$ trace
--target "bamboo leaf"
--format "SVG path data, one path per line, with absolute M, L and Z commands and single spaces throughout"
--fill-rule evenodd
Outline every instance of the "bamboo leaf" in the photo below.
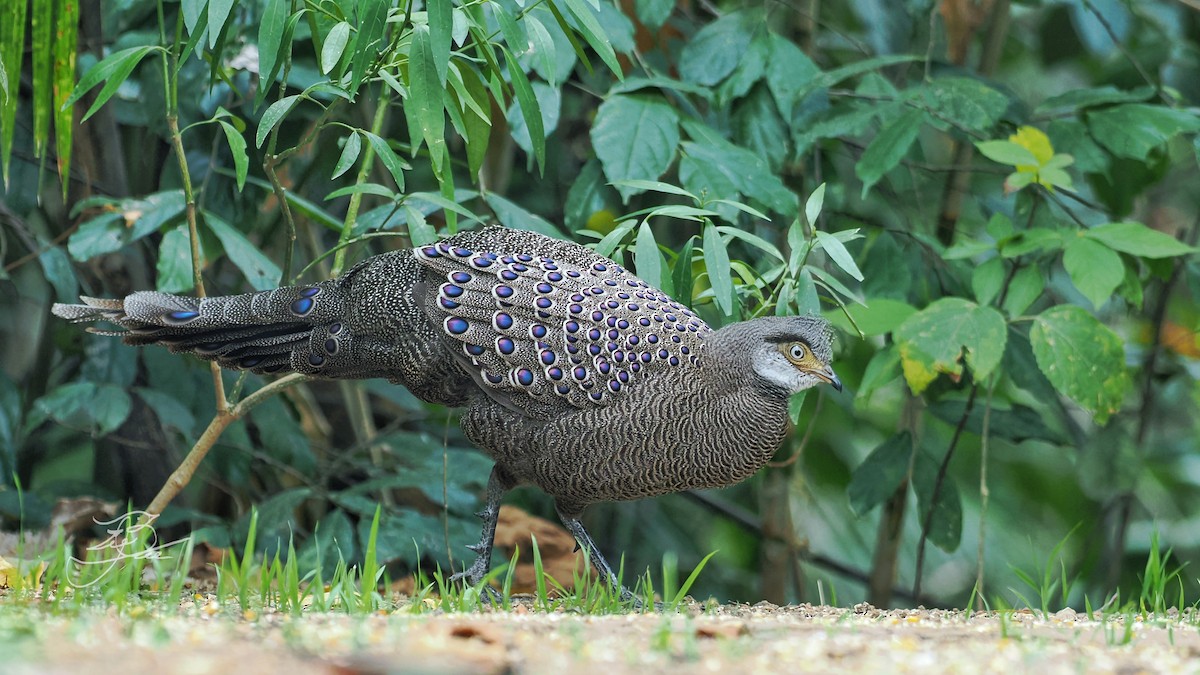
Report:
M 219 122 L 225 134 L 232 156 L 234 163 L 238 189 L 239 191 L 243 189 L 247 175 L 248 165 L 247 147 L 245 139 L 239 131 L 228 121 L 221 119 Z
M 105 83 L 92 105 L 83 117 L 84 122 L 90 118 L 117 90 L 143 58 L 152 51 L 161 51 L 160 47 L 145 45 L 121 50 L 110 55 L 90 68 L 80 80 L 64 105 L 73 104 L 100 82 Z
M 54 42 L 53 103 L 57 166 L 65 202 L 70 182 L 70 172 L 74 123 L 74 108 L 66 102 L 75 86 L 79 11 L 79 0 L 59 0 Z
M 734 290 L 732 280 L 729 255 L 725 244 L 716 228 L 711 223 L 707 223 L 704 228 L 702 245 L 706 268 L 717 306 L 726 317 L 733 315 Z
M 357 132 L 352 132 L 346 139 L 343 150 L 334 168 L 331 178 L 337 178 L 346 172 L 354 163 L 358 158 L 361 148 L 361 138 Z

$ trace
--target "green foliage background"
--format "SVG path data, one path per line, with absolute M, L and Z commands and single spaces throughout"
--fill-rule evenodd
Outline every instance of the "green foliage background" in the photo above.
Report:
M 1181 565 L 1200 555 L 1197 419 L 1197 183 L 1200 11 L 1176 0 L 744 2 L 565 0 L 184 0 L 180 2 L 37 0 L 7 4 L 0 25 L 0 157 L 3 161 L 0 303 L 0 518 L 6 526 L 42 527 L 56 498 L 90 494 L 144 506 L 214 415 L 214 380 L 206 365 L 156 349 L 136 350 L 49 319 L 49 304 L 85 295 L 116 298 L 139 288 L 195 293 L 194 261 L 211 295 L 328 277 L 367 255 L 491 221 L 589 242 L 720 324 L 765 313 L 825 312 L 841 329 L 836 365 L 847 392 L 816 391 L 794 402 L 798 429 L 773 465 L 746 484 L 718 492 L 594 507 L 587 517 L 601 547 L 639 571 L 673 550 L 684 567 L 719 549 L 695 590 L 727 599 L 859 601 L 963 605 L 973 597 L 1016 603 L 1037 579 L 1055 580 L 1061 603 L 1099 605 L 1118 591 L 1135 598 L 1155 532 Z M 383 382 L 303 384 L 269 400 L 226 431 L 191 486 L 160 520 L 221 546 L 242 541 L 253 506 L 258 508 L 258 545 L 270 551 L 295 534 L 306 561 L 355 559 L 381 502 L 380 557 L 402 568 L 461 560 L 489 462 L 462 439 L 451 415 Z M 231 402 L 264 385 L 260 378 L 225 374 L 222 387 Z M 546 498 L 528 489 L 513 498 L 534 512 L 553 513 Z M 1173 591 L 1195 600 L 1197 578 L 1185 569 Z

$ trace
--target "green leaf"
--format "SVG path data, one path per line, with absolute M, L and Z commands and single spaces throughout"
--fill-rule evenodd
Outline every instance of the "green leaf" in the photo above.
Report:
M 552 134 L 557 127 L 561 108 L 561 90 L 539 81 L 533 81 L 531 85 L 541 116 L 544 136 Z M 517 105 L 513 105 L 509 109 L 506 116 L 508 121 L 511 135 L 517 145 L 531 155 L 536 152 L 522 113 Z
M 577 20 L 580 33 L 601 59 L 619 79 L 623 79 L 623 70 L 618 62 L 614 51 L 606 32 L 601 26 L 597 18 L 598 11 L 587 5 L 583 0 L 564 0 L 570 12 Z
M 652 229 L 647 221 L 643 221 L 639 229 L 635 244 L 634 259 L 638 276 L 652 286 L 670 294 L 663 286 L 663 280 L 670 278 L 664 276 L 665 262 L 656 242 Z
M 52 98 L 51 69 L 53 53 L 52 30 L 54 7 L 54 0 L 33 0 L 30 17 L 31 29 L 31 64 L 32 84 L 30 97 L 32 104 L 32 140 L 34 155 L 39 158 L 44 155 L 46 146 L 50 138 L 50 129 Z
M 177 429 L 186 438 L 191 438 L 195 428 L 195 417 L 187 406 L 171 395 L 158 390 L 147 387 L 138 387 L 133 390 L 142 401 L 154 411 L 155 415 L 163 424 Z
M 677 299 L 686 304 L 691 305 L 694 283 L 692 266 L 695 247 L 695 237 L 691 236 L 685 243 L 674 263 L 671 276 L 672 286 L 675 291 Z
M 684 44 L 679 61 L 680 76 L 686 81 L 708 86 L 714 86 L 732 73 L 748 50 L 756 28 L 762 30 L 761 14 L 742 11 L 733 11 L 704 26 Z
M 363 77 L 368 73 L 370 65 L 384 50 L 387 46 L 384 39 L 387 26 L 387 15 L 393 4 L 392 0 L 356 0 L 356 14 L 358 18 L 357 31 L 354 46 L 354 54 L 350 70 L 351 76 L 350 92 L 357 91 Z
M 1084 309 L 1073 305 L 1060 305 L 1051 308 L 1035 317 L 1030 334 L 1030 342 L 1039 368 L 1058 391 L 1095 415 L 1097 423 L 1104 424 L 1110 416 L 1118 411 L 1131 384 L 1121 339 Z
M 684 187 L 695 193 L 707 192 L 706 197 L 735 199 L 738 193 L 757 200 L 776 212 L 791 217 L 798 213 L 798 199 L 767 166 L 765 159 L 721 139 L 706 138 L 703 142 L 682 142 L 681 147 L 684 154 L 679 167 L 680 179 Z
M 946 118 L 956 123 L 959 127 L 973 131 L 983 131 L 993 127 L 1007 109 L 1009 102 L 1008 97 L 979 80 L 962 77 L 937 78 L 920 90 L 930 108 L 937 111 L 940 118 Z
M 156 261 L 156 289 L 161 292 L 170 293 L 182 293 L 190 290 L 194 287 L 189 231 L 186 223 L 181 223 L 164 234 L 159 246 L 159 254 Z
M 717 230 L 722 234 L 732 238 L 737 238 L 756 248 L 774 258 L 780 262 L 786 262 L 782 253 L 777 247 L 761 237 L 741 228 L 728 226 L 717 226 Z
M 340 176 L 350 169 L 359 156 L 361 149 L 361 138 L 358 133 L 352 131 L 347 137 L 342 151 L 332 173 L 331 178 L 336 178 Z
M 91 382 L 74 382 L 57 387 L 33 403 L 38 417 L 53 419 L 71 428 L 81 429 L 100 435 L 105 435 L 116 429 L 125 421 L 132 407 L 132 403 L 127 393 L 122 387 Z
M 1045 288 L 1046 277 L 1037 265 L 1023 267 L 1017 271 L 1009 285 L 1009 289 L 1003 303 L 1003 310 L 1011 316 L 1018 316 L 1024 313 L 1042 294 Z
M 419 25 L 413 28 L 411 49 L 409 59 L 410 96 L 406 104 L 415 106 L 417 110 L 416 117 L 436 172 L 440 173 L 445 141 L 445 121 L 443 87 L 434 63 L 428 26 Z
M 1014 166 L 1039 166 L 1040 163 L 1028 148 L 1011 141 L 1003 140 L 993 140 L 991 141 L 977 142 L 976 147 L 984 156 L 998 163 Z
M 903 431 L 885 441 L 871 452 L 853 472 L 847 490 L 850 505 L 855 514 L 860 518 L 891 497 L 906 479 L 913 456 L 913 441 L 909 432 Z
M 559 239 L 565 238 L 564 234 L 559 228 L 542 217 L 528 211 L 515 203 L 489 191 L 485 196 L 485 200 L 492 209 L 500 223 L 509 228 L 527 230 L 536 232 Z
M 1141 161 L 1146 159 L 1150 152 L 1177 134 L 1200 130 L 1200 117 L 1188 111 L 1172 109 L 1161 105 L 1139 104 L 1124 104 L 1087 113 L 1087 122 L 1094 138 L 1115 155 Z
M 732 280 L 729 255 L 724 242 L 715 226 L 709 223 L 704 226 L 703 237 L 703 253 L 710 284 L 714 293 L 714 299 L 721 312 L 727 317 L 732 316 L 734 307 L 734 290 Z
M 1006 272 L 1003 259 L 999 257 L 994 257 L 976 266 L 972 275 L 972 290 L 977 302 L 982 305 L 989 305 L 997 296 L 1001 289 Z
M 68 239 L 68 251 L 75 260 L 83 262 L 94 257 L 119 250 L 128 242 L 123 213 L 105 212 L 83 223 Z
M 1154 95 L 1154 87 L 1146 86 L 1131 90 L 1121 90 L 1111 85 L 1105 85 L 1101 87 L 1073 89 L 1046 99 L 1035 108 L 1035 114 L 1040 115 L 1056 109 L 1080 110 L 1086 108 L 1102 105 L 1143 101 Z
M 0 32 L 0 59 L 3 63 L 7 82 L 3 102 L 0 106 L 0 151 L 5 183 L 8 187 L 10 162 L 16 125 L 16 114 L 20 98 L 17 94 L 22 70 L 22 63 L 26 49 L 26 32 L 28 3 L 19 1 L 0 3 L 0 24 L 3 28 Z
M 866 305 L 849 305 L 846 310 L 860 330 L 867 336 L 873 336 L 884 335 L 893 331 L 917 311 L 914 307 L 905 302 L 887 298 L 871 298 Z M 845 329 L 852 332 L 848 321 Z
M 678 116 L 674 108 L 656 96 L 634 95 L 622 95 L 611 97 L 600 105 L 590 134 L 593 146 L 610 183 L 614 184 L 627 204 L 629 197 L 643 190 L 622 181 L 656 179 L 666 171 L 672 162 L 679 143 Z
M 212 212 L 204 211 L 204 222 L 221 243 L 227 256 L 243 274 L 254 289 L 260 291 L 274 289 L 281 276 L 281 270 L 274 262 L 255 247 L 243 234 Z
M 452 43 L 453 31 L 453 3 L 448 0 L 442 2 L 425 2 L 429 30 L 430 44 L 432 60 L 438 76 L 439 87 L 444 87 L 446 83 Z
M 1088 299 L 1097 310 L 1110 298 L 1124 277 L 1124 265 L 1119 255 L 1109 248 L 1093 240 L 1082 237 L 1074 237 L 1069 240 L 1064 250 L 1063 265 L 1077 289 Z
M 320 72 L 327 75 L 337 66 L 346 48 L 350 35 L 351 26 L 346 22 L 342 20 L 332 28 L 326 37 L 322 46 L 320 62 Z
M 529 48 L 528 53 L 533 60 L 533 68 L 552 86 L 556 87 L 558 83 L 557 70 L 557 49 L 553 39 L 548 30 L 535 14 L 531 13 L 525 17 L 524 22 L 529 41 Z
M 769 33 L 770 51 L 765 73 L 767 85 L 776 103 L 777 108 L 785 120 L 790 120 L 795 107 L 806 95 L 807 88 L 819 74 L 820 70 L 812 60 L 797 46 L 785 38 L 774 33 Z
M 527 78 L 516 59 L 506 48 L 501 47 L 505 54 L 507 70 L 512 84 L 513 92 L 522 113 L 533 149 L 534 157 L 541 171 L 545 169 L 545 131 L 539 103 Z
M 957 297 L 948 297 L 936 301 L 907 319 L 895 331 L 894 335 L 900 350 L 905 376 L 913 393 L 919 395 L 941 372 L 956 376 L 962 373 L 961 359 L 965 359 L 977 382 L 986 379 L 1001 361 L 1007 335 L 1005 321 L 998 311 Z
M 949 552 L 956 550 L 960 544 L 962 527 L 962 510 L 961 499 L 955 481 L 950 473 L 943 475 L 941 485 L 937 488 L 938 476 L 938 463 L 924 452 L 918 452 L 914 463 L 912 480 L 914 491 L 918 496 L 919 520 L 923 527 L 928 514 L 932 510 L 926 535 L 929 541 L 943 550 Z
M 260 82 L 255 104 L 256 108 L 269 92 L 281 65 L 281 52 L 284 48 L 291 5 L 291 0 L 266 0 L 263 9 L 262 19 L 259 25 L 257 48 L 258 48 Z
M 817 230 L 815 234 L 819 247 L 823 248 L 834 263 L 849 275 L 858 281 L 862 281 L 864 277 L 849 252 L 841 241 L 829 233 Z
M 290 111 L 301 99 L 301 95 L 290 95 L 277 100 L 265 110 L 260 120 L 256 135 L 256 147 L 261 148 L 270 132 Z
M 1197 249 L 1187 245 L 1171 236 L 1137 222 L 1127 221 L 1101 225 L 1085 230 L 1083 234 L 1086 238 L 1097 241 L 1112 249 L 1132 255 L 1152 259 L 1172 257 L 1195 253 Z
M 896 120 L 884 126 L 883 130 L 872 140 L 855 166 L 855 173 L 863 183 L 862 198 L 866 198 L 872 186 L 891 170 L 897 166 L 915 140 L 925 118 L 925 112 L 918 110 L 908 110 Z
M 217 45 L 221 33 L 224 28 L 232 9 L 235 4 L 235 0 L 208 0 L 209 49 L 211 49 Z
M 245 139 L 237 129 L 228 121 L 221 119 L 219 121 L 227 140 L 234 163 L 237 185 L 239 192 L 243 189 L 248 171 L 248 162 L 247 147 Z
M 360 129 L 358 133 L 365 136 L 376 155 L 384 165 L 395 182 L 399 191 L 403 192 L 405 188 L 404 171 L 412 168 L 395 153 L 384 139 L 377 135 Z
M 823 208 L 826 184 L 822 183 L 811 194 L 805 204 L 804 212 L 807 223 L 815 229 L 817 221 Z
M 657 181 L 635 179 L 613 180 L 612 185 L 616 187 L 627 187 L 639 192 L 646 191 L 658 192 L 683 196 L 698 202 L 699 198 L 690 192 L 679 187 L 670 184 Z
M 94 65 L 86 72 L 64 104 L 71 105 L 75 103 L 98 83 L 105 82 L 103 87 L 81 120 L 86 121 L 116 92 L 121 84 L 126 80 L 133 70 L 148 53 L 161 49 L 151 45 L 123 49 L 113 53 Z

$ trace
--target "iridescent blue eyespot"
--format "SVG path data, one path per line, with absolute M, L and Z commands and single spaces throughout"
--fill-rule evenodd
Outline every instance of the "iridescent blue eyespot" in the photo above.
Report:
M 592 320 L 598 322 L 602 321 L 604 318 L 604 313 L 598 310 L 592 313 L 591 316 Z
M 567 351 L 570 355 L 578 354 L 580 349 L 579 346 L 573 344 L 569 344 L 565 346 Z
M 298 316 L 304 316 L 311 312 L 315 304 L 314 300 L 309 297 L 304 297 L 294 301 L 290 306 L 290 309 L 292 313 Z
M 640 306 L 634 303 L 630 303 L 628 304 L 627 305 L 627 309 L 631 311 L 638 311 Z
M 499 384 L 504 381 L 504 377 L 499 375 L 494 375 L 490 372 L 484 371 L 483 376 L 484 374 L 485 379 L 492 384 Z
M 552 285 L 544 282 L 538 283 L 535 288 L 538 293 L 547 294 L 553 292 L 554 289 Z
M 604 290 L 602 288 L 598 287 L 592 287 L 590 290 L 591 293 L 595 295 L 602 295 L 604 294 Z
M 329 328 L 329 335 L 336 335 L 340 333 L 343 328 L 343 324 L 339 322 L 332 324 Z
M 576 333 L 579 329 L 579 323 L 574 320 L 568 320 L 564 325 L 566 332 L 571 333 Z
M 172 322 L 181 323 L 191 321 L 199 316 L 199 312 L 193 311 L 177 311 L 171 312 L 167 315 L 168 320 Z
M 505 337 L 501 337 L 496 339 L 496 349 L 502 354 L 508 355 L 513 353 L 516 347 L 515 343 L 511 338 Z
M 596 366 L 601 374 L 606 375 L 610 372 L 612 367 L 610 363 L 606 361 L 602 361 Z
M 612 316 L 606 318 L 606 325 L 611 328 L 615 328 L 617 323 L 616 317 Z
M 589 393 L 590 398 L 596 401 L 602 400 L 603 396 L 603 392 L 598 390 Z
M 622 319 L 617 322 L 617 328 L 624 330 L 629 328 L 630 324 L 626 320 Z
M 647 342 L 652 343 L 650 344 L 655 344 L 659 342 L 659 337 L 654 334 L 649 334 L 646 338 Z
M 443 284 L 441 288 L 442 294 L 448 297 L 453 298 L 459 297 L 464 293 L 464 289 L 459 286 L 451 284 Z
M 644 326 L 644 327 L 649 326 L 651 322 L 650 321 L 649 319 L 645 317 L 641 317 L 638 321 L 639 325 Z
M 614 286 L 614 287 L 618 285 L 618 281 L 611 279 L 607 279 L 603 282 L 609 286 Z
M 675 366 L 679 365 L 680 361 L 679 361 L 678 357 L 672 356 L 669 359 L 669 364 L 673 366 Z
M 560 384 L 556 386 L 556 391 L 561 395 L 567 395 L 570 391 L 570 386 L 566 384 Z
M 552 262 L 548 261 L 543 265 L 543 269 L 550 270 L 557 270 L 558 266 Z
M 629 379 L 629 375 L 626 371 L 621 371 L 616 374 L 621 383 L 627 383 Z M 634 364 L 635 372 L 639 364 Z
M 677 335 L 672 335 L 670 340 L 674 343 L 680 343 L 681 341 L 679 336 Z
M 688 346 L 685 345 L 680 347 L 680 350 L 682 354 L 686 355 L 690 353 L 690 350 Z
M 535 324 L 530 327 L 530 334 L 533 338 L 538 339 L 543 338 L 547 335 L 548 331 L 547 327 L 541 324 Z
M 511 316 L 504 312 L 497 312 L 493 318 L 493 324 L 496 329 L 501 330 L 507 330 L 511 328 L 513 324 L 513 320 Z
M 630 367 L 630 370 L 634 373 L 638 373 L 641 368 L 641 364 L 637 362 L 633 362 Z M 627 377 L 624 379 L 628 379 Z M 620 373 L 619 376 L 620 378 Z
M 460 335 L 466 332 L 469 328 L 469 324 L 465 319 L 457 317 L 451 317 L 446 319 L 444 326 L 447 332 L 453 335 Z
M 473 252 L 465 248 L 457 247 L 452 249 L 453 254 L 458 257 L 467 257 L 471 256 Z
M 614 328 L 609 330 L 607 334 L 609 338 L 615 340 L 619 338 L 620 334 L 619 330 Z
M 596 263 L 592 266 L 594 270 L 602 272 L 607 270 L 607 266 L 602 263 Z
M 572 374 L 574 378 L 579 381 L 584 381 L 587 377 L 587 369 L 581 366 L 575 368 Z
M 339 347 L 338 342 L 334 339 L 330 338 L 324 341 L 324 348 L 327 353 L 331 355 L 336 354 Z
M 577 293 L 570 296 L 570 300 L 576 303 L 580 303 L 584 301 L 584 295 Z
M 512 269 L 518 272 L 524 272 L 528 271 L 528 267 L 524 265 L 519 263 L 512 264 Z
M 477 257 L 470 261 L 471 265 L 478 268 L 485 268 L 493 264 L 493 261 L 485 257 Z
M 308 361 L 311 366 L 316 367 L 320 367 L 325 362 L 325 358 L 320 355 L 315 353 L 311 353 L 308 357 Z
M 602 352 L 600 345 L 594 343 L 588 346 L 588 353 L 594 356 L 598 355 Z
M 628 344 L 632 345 L 636 345 L 640 342 L 640 338 L 636 335 L 630 335 L 627 339 Z
M 543 364 L 548 366 L 552 365 L 556 362 L 557 358 L 556 354 L 552 351 L 548 350 L 545 350 L 540 353 L 540 360 Z
M 299 295 L 302 297 L 309 298 L 316 296 L 320 292 L 320 288 L 316 287 L 310 287 L 304 289 L 300 291 Z
M 464 350 L 468 355 L 475 356 L 479 356 L 485 353 L 486 348 L 481 345 L 471 344 L 464 344 Z
M 515 371 L 515 379 L 518 384 L 522 386 L 529 386 L 533 384 L 534 380 L 534 375 L 532 371 L 527 368 L 520 368 Z
M 507 281 L 513 281 L 519 278 L 519 275 L 509 270 L 501 270 L 499 274 L 500 278 Z
M 427 246 L 423 248 L 422 247 L 421 251 L 423 255 L 430 258 L 436 258 L 442 256 L 434 246 Z
M 614 381 L 609 381 L 608 385 L 610 390 L 615 393 L 619 391 L 622 385 L 617 381 L 613 380 Z
M 516 259 L 522 262 L 528 263 L 532 261 L 533 257 L 527 254 L 516 254 Z
M 549 281 L 554 282 L 559 282 L 563 280 L 563 275 L 556 271 L 551 271 L 546 277 Z
M 239 367 L 244 368 L 252 368 L 262 362 L 263 357 L 257 356 L 252 356 L 250 357 L 246 357 L 239 361 Z
M 617 297 L 623 300 L 629 300 L 631 297 L 628 293 L 622 292 L 617 293 Z
M 497 285 L 494 289 L 495 295 L 500 298 L 508 298 L 514 295 L 514 289 L 506 285 Z
M 575 270 L 568 270 L 567 275 L 572 278 L 578 278 L 581 276 L 580 272 L 579 272 Z
M 463 271 L 457 271 L 450 274 L 450 280 L 458 284 L 462 284 L 469 283 L 473 278 L 470 273 Z
M 444 297 L 439 297 L 438 301 L 441 307 L 448 310 L 452 310 L 460 307 L 460 303 L 457 302 Z
M 618 350 L 613 353 L 613 359 L 619 363 L 624 361 L 625 357 L 625 352 Z
M 592 340 L 599 340 L 601 337 L 601 330 L 594 328 L 588 331 L 588 338 Z
M 550 298 L 544 297 L 540 297 L 535 300 L 535 305 L 540 308 L 544 309 L 548 309 L 553 306 L 553 302 Z
M 547 369 L 546 373 L 549 378 L 556 381 L 561 380 L 563 376 L 563 372 L 561 368 L 555 366 Z
M 582 313 L 583 309 L 581 305 L 576 303 L 574 303 L 568 306 L 569 313 L 576 314 Z
M 612 309 L 616 309 L 620 307 L 620 303 L 615 300 L 611 300 L 606 303 L 608 308 Z
M 642 362 L 649 363 L 653 358 L 652 354 L 648 352 L 640 354 L 640 358 Z
M 658 357 L 662 359 L 667 359 L 669 356 L 669 352 L 665 349 L 660 349 L 658 352 Z
M 614 342 L 609 341 L 605 346 L 608 352 L 613 352 L 618 349 L 618 345 Z

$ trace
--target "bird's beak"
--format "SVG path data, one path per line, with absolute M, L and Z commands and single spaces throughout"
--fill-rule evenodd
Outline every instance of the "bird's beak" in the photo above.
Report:
M 843 385 L 840 379 L 833 370 L 831 366 L 826 366 L 825 368 L 816 371 L 812 371 L 812 374 L 833 386 L 834 389 L 840 392 L 843 390 Z

